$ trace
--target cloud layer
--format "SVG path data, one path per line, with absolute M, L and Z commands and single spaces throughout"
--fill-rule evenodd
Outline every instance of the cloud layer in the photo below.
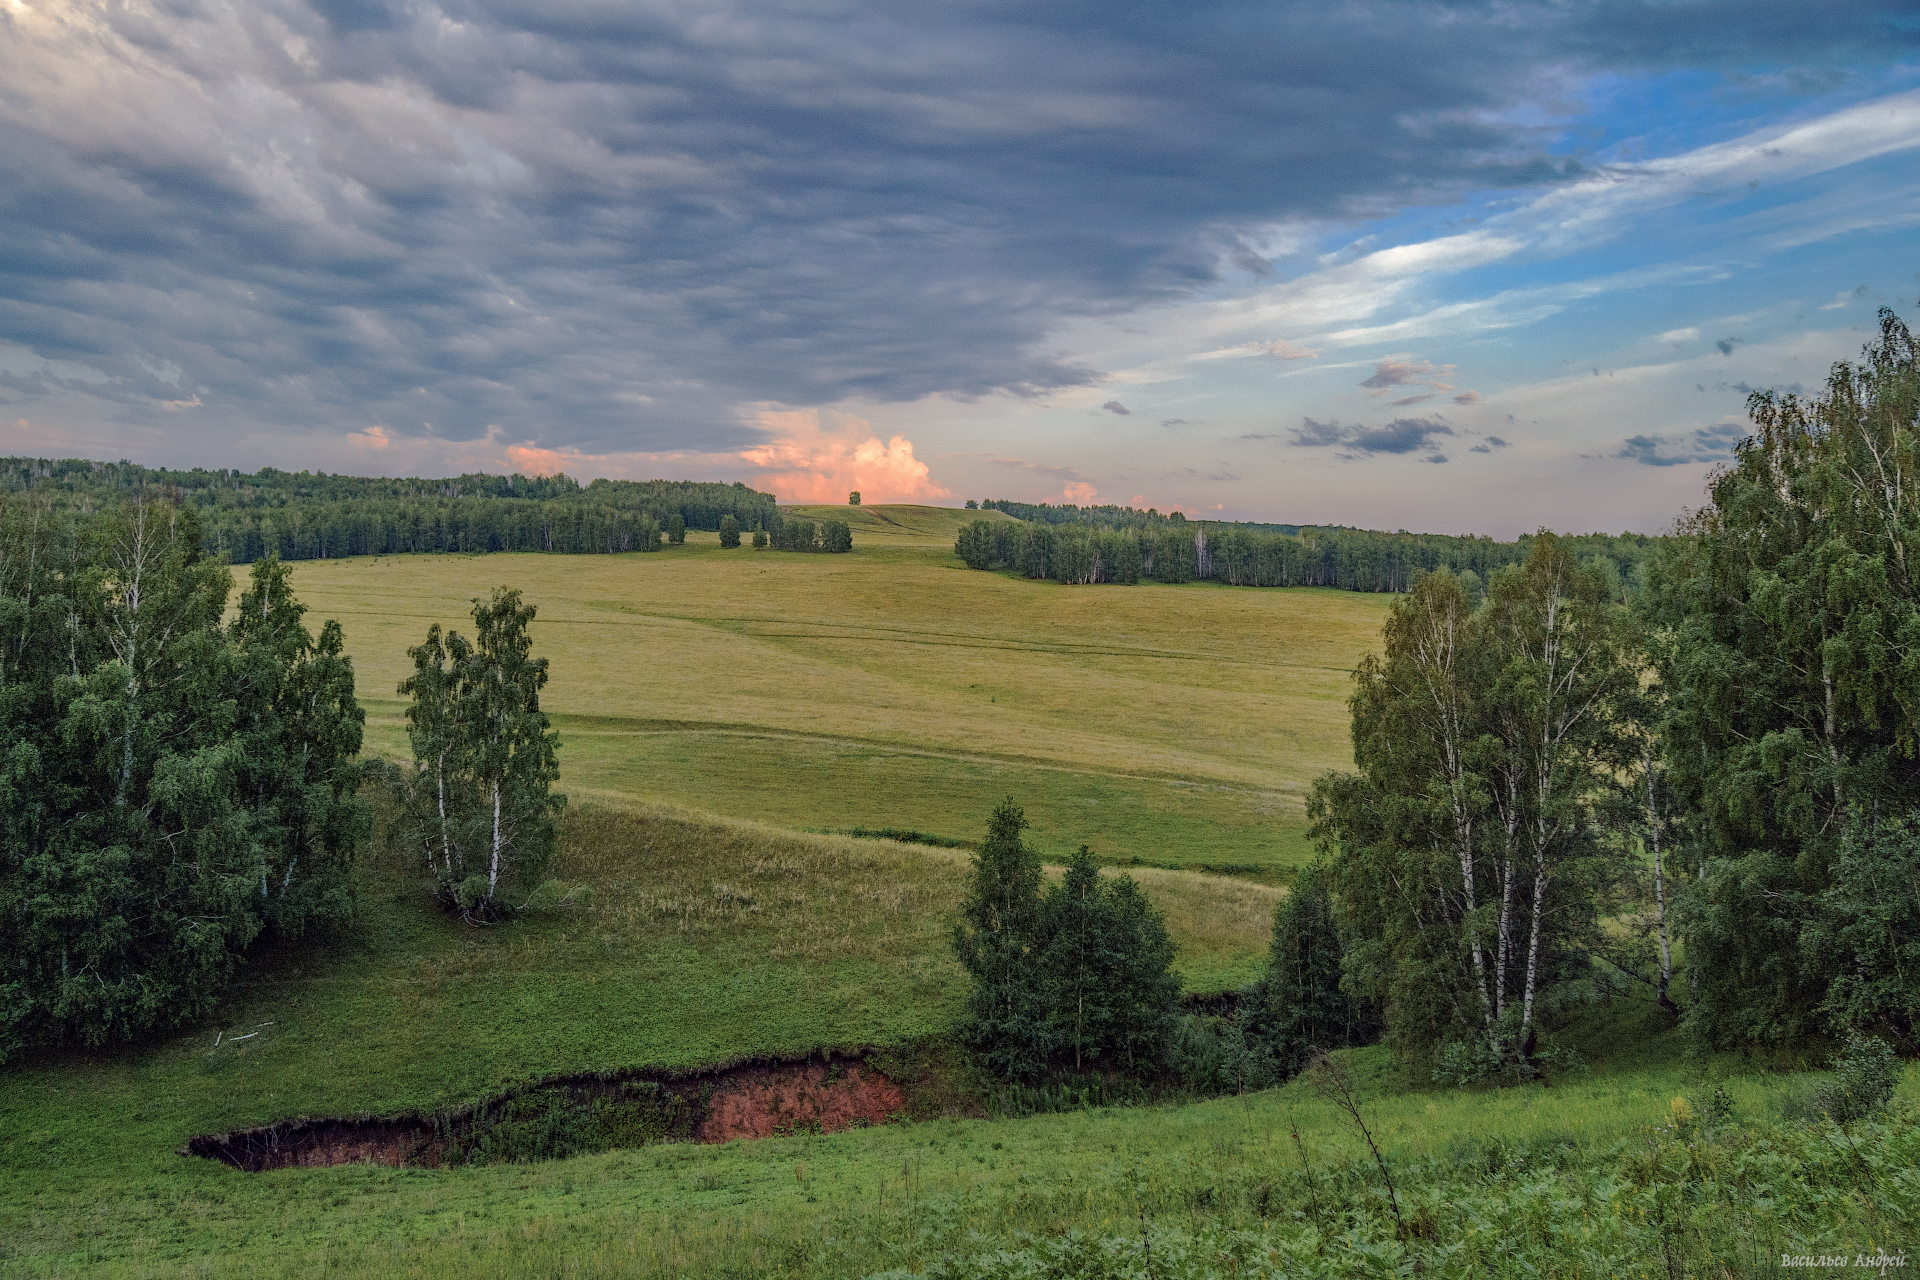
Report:
M 1234 274 L 1272 274 L 1254 229 L 1380 213 L 1473 190 L 1576 180 L 1535 104 L 1594 74 L 1899 51 L 1915 41 L 1898 5 L 1860 3 L 1760 12 L 1722 0 L 1686 5 L 1263 5 L 1225 0 L 1191 6 L 644 4 L 533 0 L 175 0 L 171 4 L 11 3 L 0 19 L 0 393 L 14 418 L 52 409 L 153 441 L 187 441 L 220 463 L 219 431 L 330 432 L 370 459 L 401 457 L 410 442 L 520 441 L 532 462 L 626 453 L 813 447 L 764 413 L 847 401 L 1044 394 L 1091 384 L 1098 369 L 1048 344 L 1061 321 L 1187 296 Z M 916 493 L 897 444 L 875 457 L 781 471 L 841 480 L 865 467 Z M 1286 362 L 1311 353 L 1267 338 L 1262 353 Z

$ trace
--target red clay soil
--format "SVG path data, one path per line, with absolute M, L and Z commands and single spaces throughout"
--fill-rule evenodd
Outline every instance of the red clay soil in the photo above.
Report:
M 439 1165 L 440 1154 L 429 1127 L 418 1122 L 369 1120 L 316 1120 L 285 1123 L 229 1135 L 212 1135 L 190 1139 L 182 1153 L 217 1159 L 252 1172 L 293 1167 L 327 1167 L 344 1164 L 369 1163 L 388 1165 Z
M 805 1132 L 836 1133 L 852 1127 L 881 1124 L 907 1106 L 907 1096 L 897 1084 L 860 1063 L 827 1065 L 816 1063 L 749 1068 L 726 1078 L 712 1091 L 707 1115 L 696 1131 L 697 1141 L 713 1143 Z
M 857 1059 L 740 1066 L 666 1082 L 680 1096 L 697 1093 L 700 1080 L 711 1083 L 705 1113 L 693 1130 L 694 1141 L 709 1143 L 803 1133 L 834 1133 L 860 1126 L 882 1124 L 909 1105 L 900 1086 Z M 248 1171 L 361 1163 L 436 1167 L 444 1156 L 432 1122 L 420 1117 L 290 1120 L 245 1131 L 191 1138 L 181 1153 L 216 1159 Z M 594 1096 L 609 1086 L 592 1078 L 575 1081 L 548 1081 L 544 1087 L 569 1084 L 579 1095 Z

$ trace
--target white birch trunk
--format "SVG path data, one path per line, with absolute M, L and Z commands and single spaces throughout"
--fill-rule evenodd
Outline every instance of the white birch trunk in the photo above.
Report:
M 492 786 L 493 815 L 492 820 L 492 846 L 489 876 L 489 899 L 494 898 L 498 880 L 502 852 L 501 785 L 497 779 Z
M 1643 761 L 1646 779 L 1648 842 L 1652 856 L 1656 905 L 1656 922 L 1660 952 L 1660 973 L 1658 985 L 1658 998 L 1663 1008 L 1672 1006 L 1669 991 L 1671 976 L 1671 952 L 1664 886 L 1663 852 L 1650 744 L 1643 742 Z

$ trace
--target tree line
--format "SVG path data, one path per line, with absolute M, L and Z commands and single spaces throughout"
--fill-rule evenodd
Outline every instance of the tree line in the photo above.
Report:
M 1420 575 L 1446 568 L 1458 576 L 1477 599 L 1496 570 L 1524 562 L 1532 552 L 1533 534 L 1505 544 L 1489 538 L 1305 527 L 1291 533 L 1253 526 L 1172 519 L 1110 524 L 1093 520 L 971 521 L 956 534 L 955 553 L 969 568 L 1010 570 L 1023 576 L 1071 584 L 1212 581 L 1238 586 L 1313 586 L 1371 592 L 1406 592 Z M 1594 534 L 1560 539 L 1581 562 L 1597 567 L 1615 598 L 1624 599 L 1642 586 L 1657 538 L 1632 534 Z M 1003 511 L 1019 504 L 991 503 Z M 1109 509 L 1072 509 L 1084 513 Z
M 353 477 L 302 472 L 157 469 L 130 464 L 12 457 L 0 459 L 0 492 L 41 504 L 65 516 L 84 515 L 132 500 L 170 502 L 194 513 L 205 554 L 247 564 L 270 556 L 287 561 L 376 554 L 519 551 L 583 554 L 650 552 L 683 541 L 687 529 L 723 531 L 730 519 L 736 532 L 763 534 L 754 545 L 795 550 L 850 550 L 852 538 L 809 522 L 791 534 L 773 496 L 743 485 L 661 480 L 638 482 L 599 479 L 583 486 L 563 474 L 546 477 L 476 474 L 444 479 Z

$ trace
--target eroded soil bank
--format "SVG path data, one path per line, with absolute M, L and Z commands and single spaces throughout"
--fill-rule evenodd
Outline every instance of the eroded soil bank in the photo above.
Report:
M 563 1077 L 520 1088 L 466 1108 L 431 1115 L 287 1120 L 253 1129 L 191 1138 L 180 1153 L 216 1159 L 248 1171 L 358 1163 L 428 1166 L 548 1159 L 664 1141 L 720 1142 L 804 1132 L 830 1133 L 885 1122 L 906 1112 L 907 1091 L 860 1054 L 753 1063 L 684 1074 L 640 1073 Z

